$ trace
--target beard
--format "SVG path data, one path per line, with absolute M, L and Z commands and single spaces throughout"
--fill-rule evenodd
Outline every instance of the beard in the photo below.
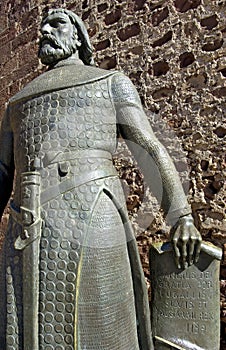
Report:
M 42 63 L 46 65 L 52 65 L 56 63 L 61 60 L 65 59 L 71 56 L 77 49 L 76 45 L 73 39 L 72 38 L 68 39 L 65 41 L 57 41 L 56 38 L 51 35 L 44 35 L 40 42 L 38 56 L 41 60 Z

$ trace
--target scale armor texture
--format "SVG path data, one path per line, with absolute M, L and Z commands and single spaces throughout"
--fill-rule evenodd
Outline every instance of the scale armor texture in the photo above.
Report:
M 125 201 L 118 176 L 112 175 L 84 183 L 44 202 L 41 209 L 43 226 L 40 244 L 39 283 L 39 350 L 98 350 L 139 350 L 136 326 L 136 317 L 133 286 L 125 230 L 116 203 L 121 203 L 120 211 L 126 212 Z M 68 156 L 66 161 L 55 161 L 40 169 L 42 181 L 42 192 L 68 179 L 74 178 L 76 183 L 76 177 L 100 169 L 108 173 L 113 174 L 111 159 L 92 157 L 92 150 L 103 150 L 112 154 L 115 150 L 117 141 L 116 128 L 116 116 L 109 90 L 110 78 L 76 87 L 56 91 L 15 104 L 11 108 L 11 123 L 15 139 L 17 177 L 13 204 L 15 208 L 20 208 L 20 174 L 31 169 L 37 159 L 43 160 L 47 154 L 53 150 L 64 153 L 89 150 L 89 157 L 72 159 Z M 11 217 L 5 244 L 7 281 L 7 290 L 11 291 L 7 296 L 6 333 L 7 349 L 23 350 L 22 329 L 22 298 L 21 283 L 22 279 L 21 252 L 14 250 L 13 245 L 22 228 Z
M 57 72 L 46 72 L 38 78 L 38 84 L 30 85 L 27 91 L 31 92 L 33 87 L 39 88 L 39 93 L 34 97 L 21 91 L 20 98 L 12 98 L 3 126 L 10 128 L 4 131 L 8 138 L 13 133 L 16 174 L 15 189 L 11 216 L 4 248 L 3 274 L 6 278 L 2 290 L 3 294 L 0 298 L 1 310 L 5 310 L 1 316 L 0 335 L 6 335 L 2 342 L 7 350 L 23 350 L 22 290 L 21 284 L 29 266 L 22 266 L 23 251 L 14 250 L 14 242 L 21 232 L 21 223 L 18 217 L 22 199 L 29 195 L 29 189 L 21 190 L 21 173 L 39 170 L 41 178 L 41 215 L 43 223 L 40 242 L 39 267 L 39 350 L 153 350 L 146 287 L 137 249 L 131 227 L 129 223 L 122 187 L 113 167 L 111 156 L 115 151 L 117 144 L 117 133 L 120 131 L 142 167 L 147 180 L 153 190 L 157 189 L 157 196 L 163 192 L 163 208 L 172 212 L 172 218 L 190 213 L 186 199 L 173 165 L 168 155 L 154 135 L 142 108 L 139 97 L 131 82 L 120 73 L 98 73 L 100 78 L 93 78 L 95 69 L 79 66 L 81 76 L 89 75 L 89 79 L 64 88 L 64 82 L 70 83 L 69 79 L 65 79 L 74 68 L 61 66 L 57 88 L 51 89 L 51 80 L 48 75 L 57 77 Z M 3 169 L 8 168 L 0 158 Z M 72 78 L 79 80 L 78 74 Z M 41 92 L 42 82 L 45 86 Z

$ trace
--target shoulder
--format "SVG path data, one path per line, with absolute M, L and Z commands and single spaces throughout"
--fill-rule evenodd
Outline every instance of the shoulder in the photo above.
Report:
M 120 72 L 117 72 L 112 76 L 111 81 L 111 91 L 114 102 L 119 102 L 124 103 L 122 102 L 133 103 L 139 103 L 140 105 L 140 98 L 138 93 L 135 87 L 131 81 L 127 76 Z

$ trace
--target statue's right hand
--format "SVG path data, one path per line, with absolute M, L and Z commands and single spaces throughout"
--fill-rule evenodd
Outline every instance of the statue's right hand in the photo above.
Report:
M 194 225 L 194 221 L 191 215 L 187 215 L 180 218 L 179 219 L 176 224 L 171 231 L 172 243 L 174 248 L 175 254 L 175 259 L 177 267 L 185 269 L 189 266 L 198 261 L 201 247 L 202 238 L 199 232 Z

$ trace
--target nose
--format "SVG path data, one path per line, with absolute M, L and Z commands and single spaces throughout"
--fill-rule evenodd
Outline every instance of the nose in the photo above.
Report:
M 47 23 L 43 25 L 42 25 L 40 30 L 43 36 L 45 34 L 50 34 L 51 32 L 51 26 Z

